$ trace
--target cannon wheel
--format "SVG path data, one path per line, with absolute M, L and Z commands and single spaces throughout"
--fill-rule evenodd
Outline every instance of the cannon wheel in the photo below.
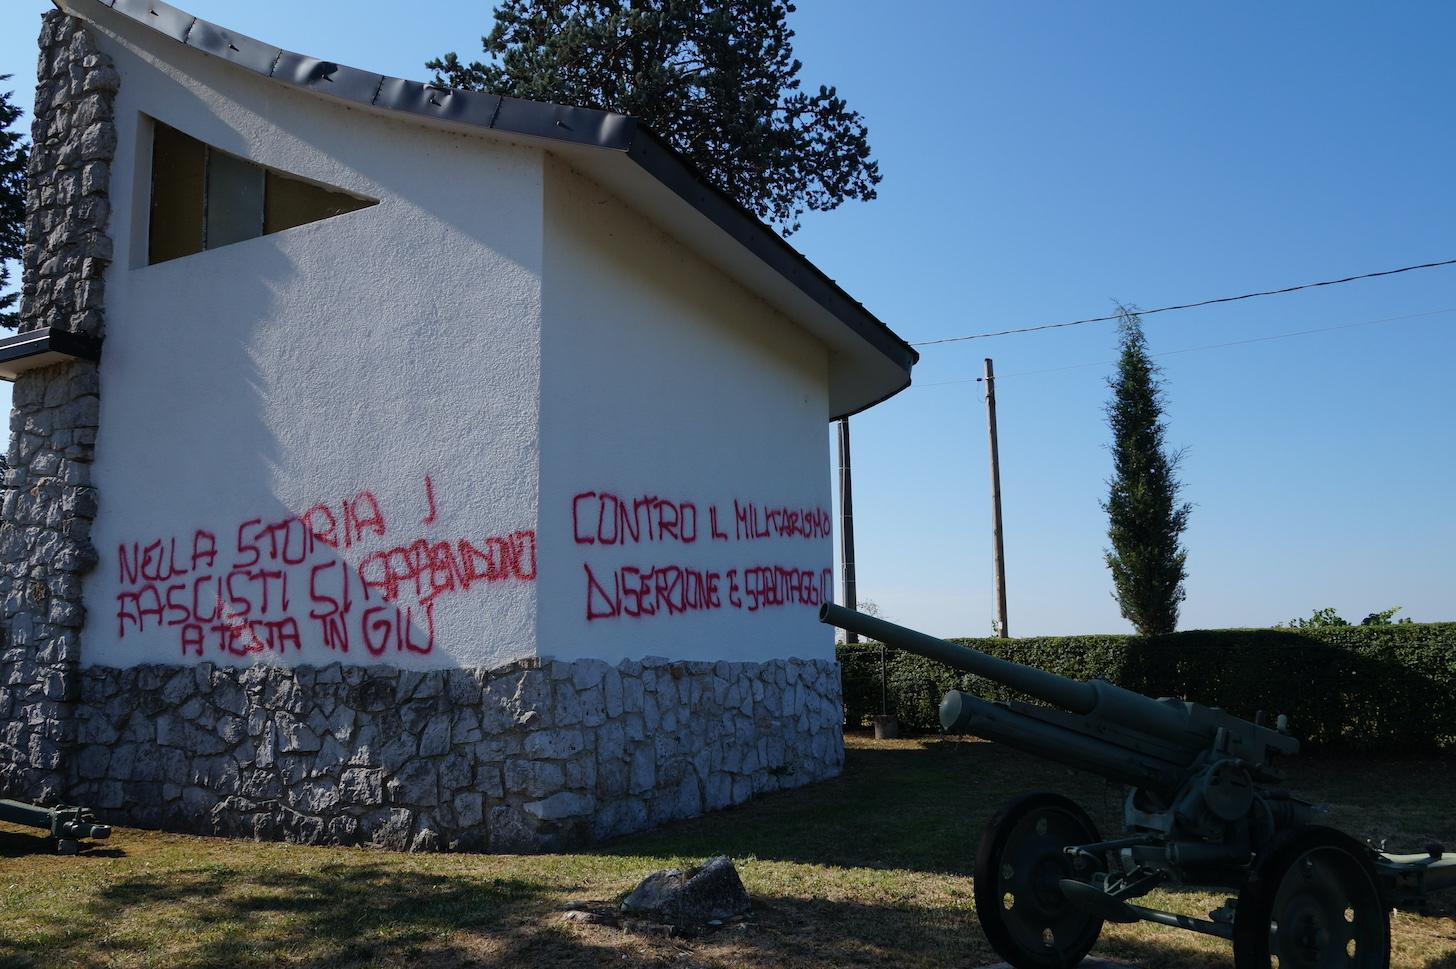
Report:
M 1002 808 L 989 822 L 980 841 L 975 863 L 973 889 L 978 918 L 990 944 L 1000 956 L 1017 969 L 1068 969 L 1083 960 L 1100 935 L 1104 919 L 1069 902 L 1058 887 L 1059 879 L 1080 875 L 1062 850 L 1065 846 L 1095 843 L 1101 840 L 1093 822 L 1075 802 L 1054 793 L 1040 792 L 1023 796 Z
M 1310 825 L 1292 829 L 1275 838 L 1257 857 L 1238 899 L 1235 915 L 1234 950 L 1236 969 L 1268 969 L 1276 957 L 1280 969 L 1320 969 L 1337 966 L 1352 969 L 1388 969 L 1390 957 L 1390 923 L 1367 850 L 1347 835 L 1330 828 Z

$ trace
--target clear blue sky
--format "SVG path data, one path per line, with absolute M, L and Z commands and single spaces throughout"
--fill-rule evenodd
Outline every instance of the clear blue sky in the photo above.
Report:
M 832 83 L 866 117 L 885 178 L 878 200 L 811 217 L 793 242 L 909 341 L 1102 314 L 1117 300 L 1152 307 L 1456 257 L 1456 127 L 1451 124 L 1456 6 L 1445 3 L 1158 4 L 885 3 L 803 0 L 793 20 L 805 84 Z M 1187 449 L 1181 473 L 1193 505 L 1183 628 L 1273 624 L 1330 605 L 1351 619 L 1397 604 L 1417 620 L 1456 619 L 1456 266 L 1147 319 L 1147 337 L 1156 353 L 1309 329 L 1447 311 L 1335 332 L 1165 356 L 1170 443 Z M 1010 627 L 1018 635 L 1123 630 L 1102 559 L 1106 523 L 1098 505 L 1111 464 L 1102 410 L 1116 333 L 1107 324 L 926 348 L 912 389 L 854 420 L 859 589 L 890 617 L 941 634 L 986 634 L 994 618 L 983 399 L 973 379 L 989 354 L 998 370 Z M 426 58 L 449 49 L 475 54 L 491 4 L 448 0 L 413 9 L 367 0 L 186 0 L 189 11 L 275 44 L 390 74 L 423 78 Z M 0 14 L 0 65 L 28 108 L 40 0 L 8 0 Z

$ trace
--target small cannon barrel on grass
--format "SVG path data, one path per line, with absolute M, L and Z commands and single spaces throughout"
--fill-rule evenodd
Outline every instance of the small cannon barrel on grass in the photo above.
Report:
M 12 800 L 0 799 L 0 820 L 46 830 L 56 839 L 59 853 L 64 854 L 75 854 L 79 849 L 79 839 L 104 840 L 112 833 L 110 826 L 97 823 L 89 809 L 79 807 L 61 806 L 49 808 Z
M 1200 704 L 1169 698 L 1153 699 L 1100 680 L 1076 681 L 939 639 L 832 604 L 822 606 L 820 620 L 1005 685 L 1061 710 L 1017 702 L 991 702 L 961 691 L 949 691 L 939 709 L 946 732 L 967 732 L 1128 785 L 1122 837 L 1104 841 L 1084 811 L 1065 797 L 1045 792 L 1023 796 L 999 811 L 984 829 L 974 865 L 974 894 L 978 916 L 993 948 L 1017 969 L 1057 969 L 1078 964 L 1098 938 L 1104 921 L 1150 921 L 1230 939 L 1237 968 L 1311 965 L 1383 969 L 1390 963 L 1389 909 L 1421 906 L 1428 893 L 1456 886 L 1456 856 L 1433 842 L 1420 854 L 1395 855 L 1376 850 L 1332 828 L 1311 824 L 1314 806 L 1268 784 L 1281 780 L 1275 761 L 1300 749 L 1282 715 L 1273 729 Z M 1203 920 L 1130 903 L 1163 885 L 1208 887 L 1238 892 Z

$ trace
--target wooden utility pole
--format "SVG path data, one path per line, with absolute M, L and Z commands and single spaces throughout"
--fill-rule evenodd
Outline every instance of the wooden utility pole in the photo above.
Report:
M 990 465 L 993 511 L 993 533 L 995 548 L 995 586 L 998 622 L 998 635 L 1002 638 L 1008 638 L 1006 590 L 1005 585 L 1004 555 L 997 425 L 993 365 L 991 358 L 984 358 L 984 377 L 990 456 Z
M 841 550 L 843 595 L 845 608 L 857 609 L 854 551 L 850 436 L 848 417 L 838 419 L 838 430 L 839 482 L 841 511 Z M 846 643 L 859 643 L 859 637 L 856 632 L 846 631 Z

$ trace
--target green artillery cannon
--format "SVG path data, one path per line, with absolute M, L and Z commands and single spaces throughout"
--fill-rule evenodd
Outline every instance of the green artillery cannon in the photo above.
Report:
M 1045 792 L 1025 795 L 1002 808 L 984 830 L 973 867 L 975 908 L 989 942 L 1005 960 L 1019 969 L 1060 969 L 1076 965 L 1090 951 L 1106 921 L 1149 921 L 1225 938 L 1233 943 L 1236 969 L 1307 967 L 1385 968 L 1390 956 L 1389 910 L 1420 907 L 1429 892 L 1456 887 L 1456 856 L 1434 842 L 1417 854 L 1393 855 L 1362 844 L 1339 830 L 1310 823 L 1315 807 L 1274 786 L 1282 779 L 1275 760 L 1300 748 L 1281 715 L 1273 728 L 1188 701 L 1149 698 L 1102 681 L 1079 682 L 998 658 L 828 603 L 820 611 L 821 621 L 1006 685 L 1056 708 L 990 701 L 959 691 L 948 692 L 938 710 L 945 731 L 969 733 L 1128 785 L 1122 836 L 1105 840 L 1084 811 L 1068 798 Z M 1204 920 L 1132 904 L 1161 886 L 1227 889 L 1235 894 Z
M 0 799 L 0 820 L 47 830 L 57 841 L 58 852 L 65 855 L 76 854 L 79 849 L 79 839 L 106 839 L 111 835 L 111 826 L 96 823 L 92 812 L 86 808 L 62 806 L 47 808 L 11 800 Z

